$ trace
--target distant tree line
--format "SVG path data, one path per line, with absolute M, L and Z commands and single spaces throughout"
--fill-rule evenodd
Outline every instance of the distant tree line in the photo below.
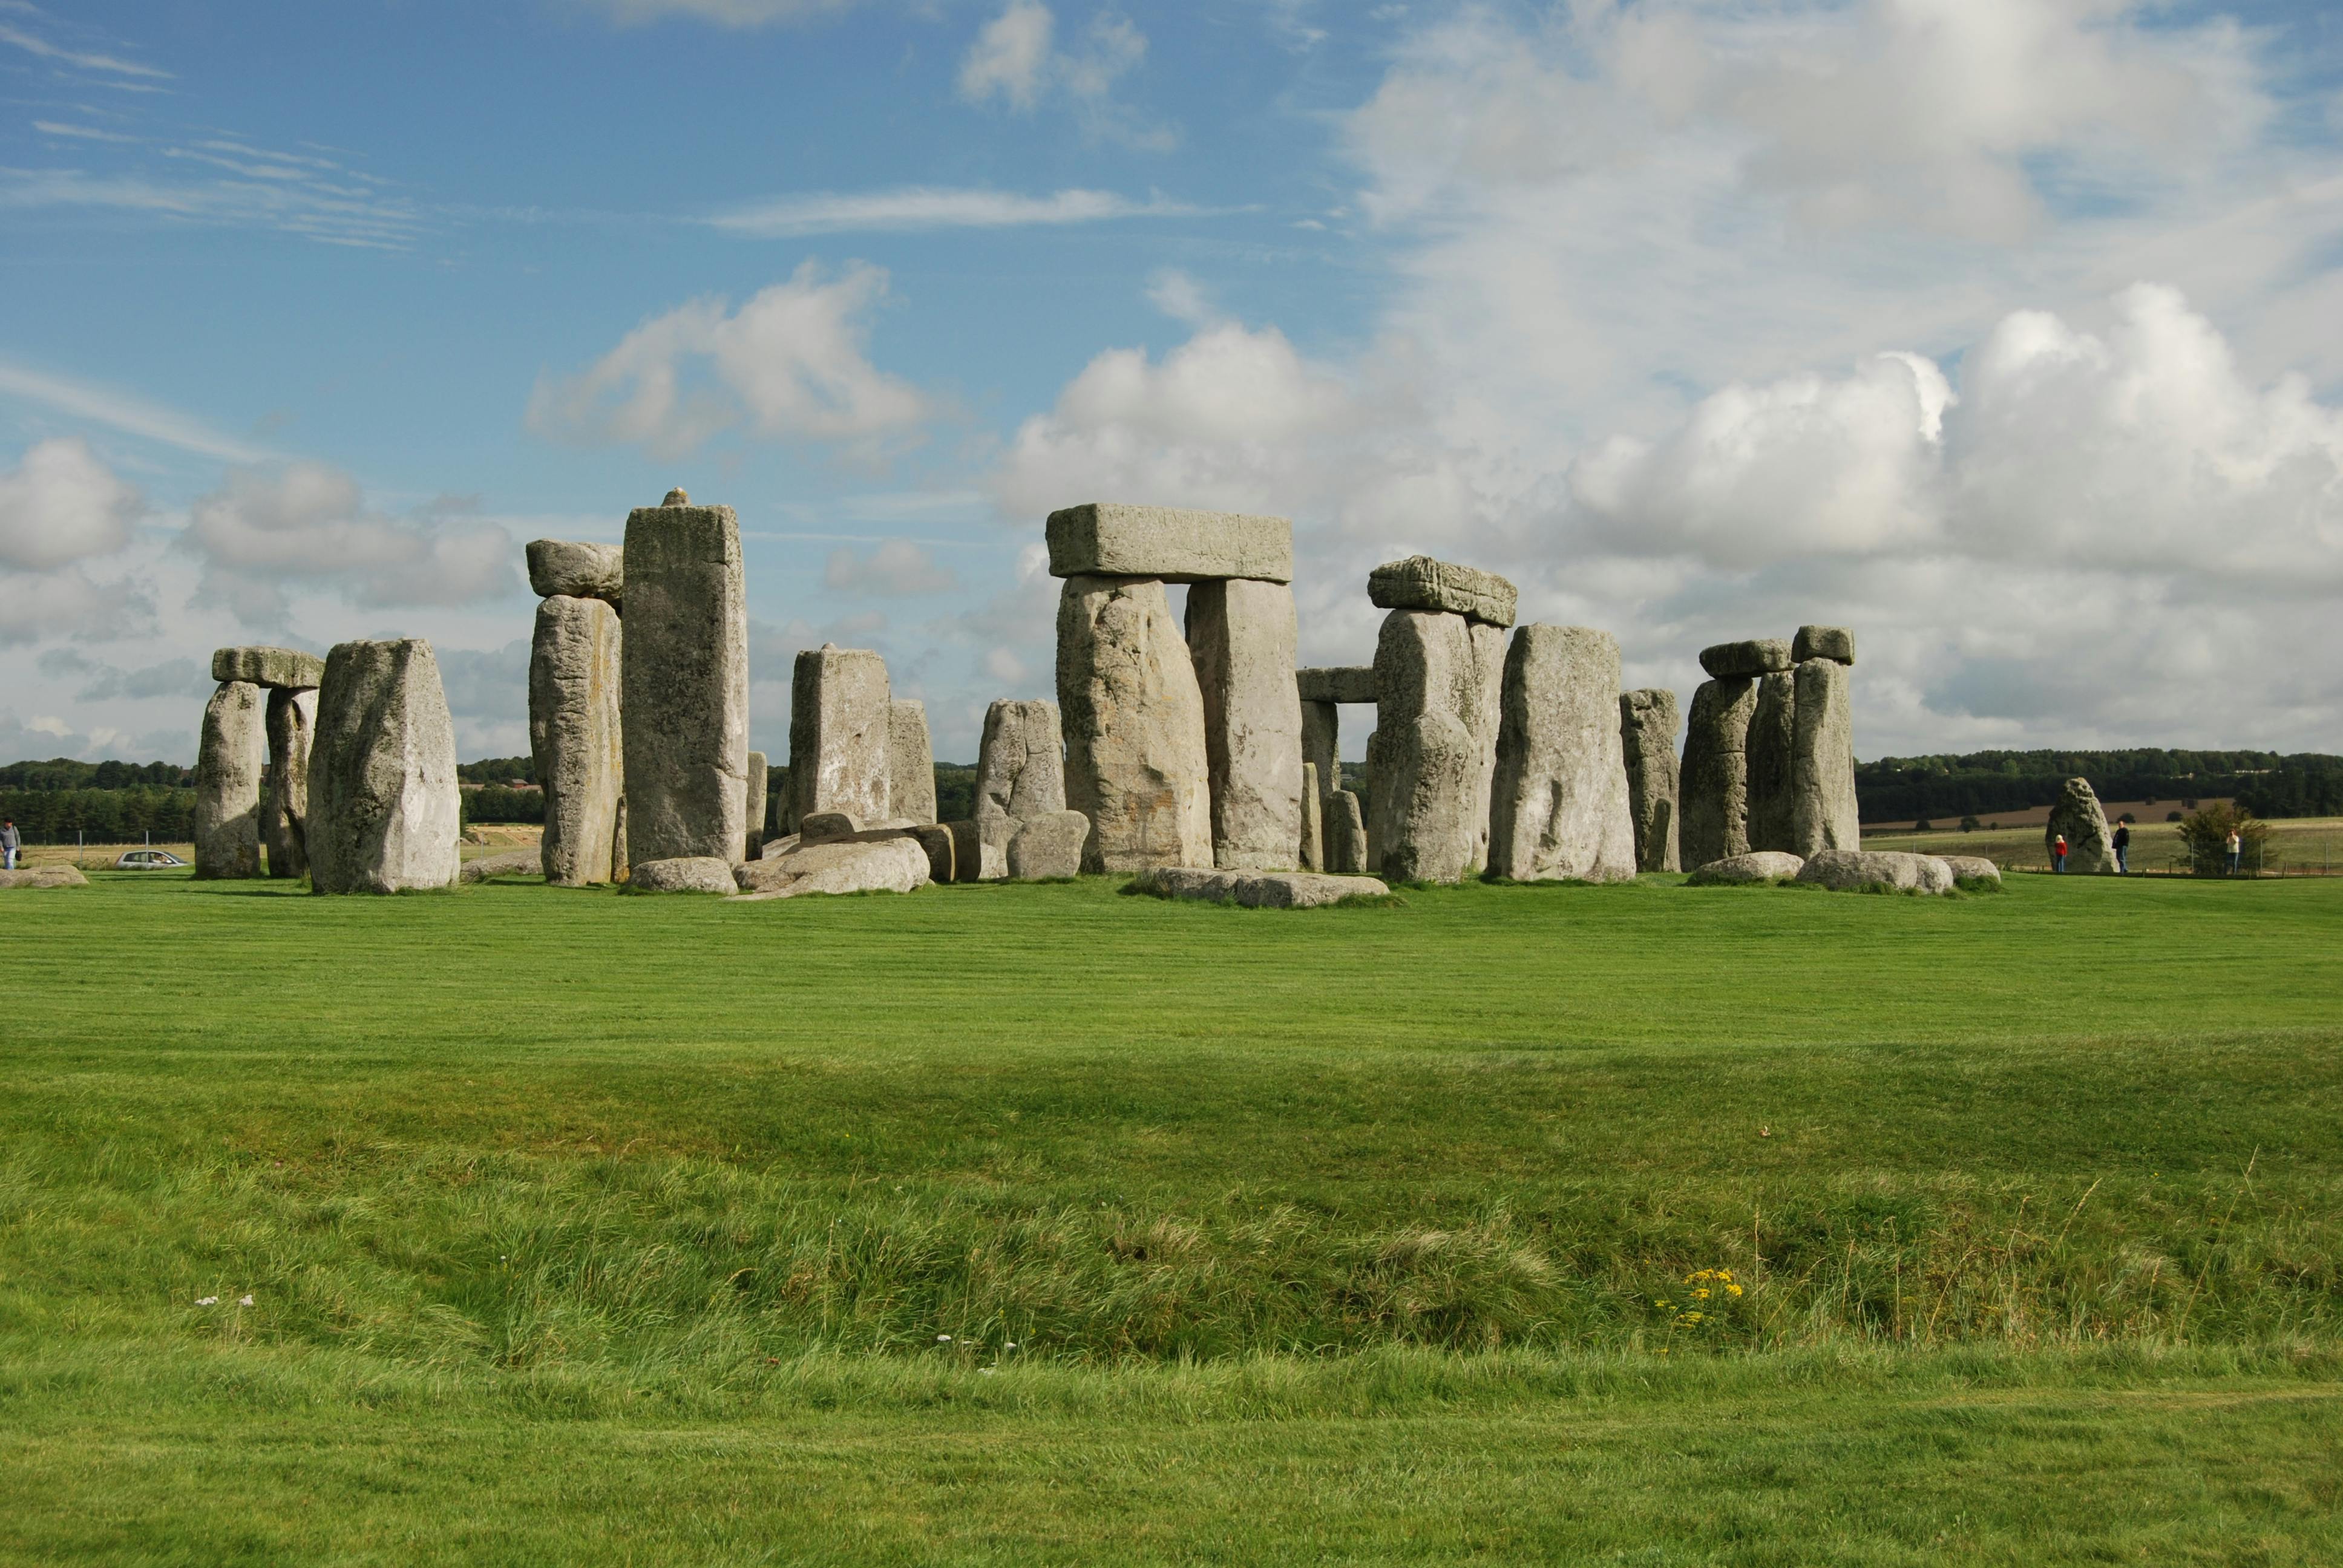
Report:
M 0 791 L 121 790 L 141 788 L 193 787 L 194 769 L 163 762 L 139 764 L 111 760 L 94 763 L 56 758 L 47 761 L 26 760 L 0 766 Z
M 185 842 L 192 839 L 196 791 L 192 788 L 136 787 L 113 789 L 87 788 L 0 789 L 0 816 L 14 821 L 26 842 L 73 843 L 78 834 L 92 843 L 138 843 L 149 835 L 159 842 Z
M 2229 798 L 2261 817 L 2343 814 L 2343 758 L 2318 754 L 2135 749 L 2095 751 L 1985 751 L 1972 754 L 1882 759 L 1855 768 L 1861 819 L 1866 822 L 1959 818 L 2054 805 L 2066 779 L 2086 777 L 2102 800 L 2179 802 L 2204 798 Z

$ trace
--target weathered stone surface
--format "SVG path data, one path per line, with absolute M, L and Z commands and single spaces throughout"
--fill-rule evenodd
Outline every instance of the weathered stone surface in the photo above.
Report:
M 1715 678 L 1754 678 L 1765 674 L 1790 669 L 1795 662 L 1789 639 L 1763 638 L 1717 644 L 1703 649 L 1698 658 L 1707 674 Z
M 1212 839 L 1202 700 L 1192 658 L 1159 581 L 1081 575 L 1066 580 L 1059 611 L 1057 678 L 1066 751 L 1067 805 L 1089 818 L 1093 827 L 1082 866 L 1087 872 L 1131 871 L 1156 866 L 1200 866 L 1212 863 Z
M 301 650 L 263 646 L 242 646 L 216 648 L 212 660 L 213 679 L 219 682 L 245 682 L 266 688 L 292 689 L 313 689 L 322 681 L 324 661 L 317 656 Z
M 1489 572 L 1422 555 L 1374 568 L 1369 576 L 1369 600 L 1378 608 L 1455 613 L 1499 628 L 1511 627 L 1516 618 L 1517 589 L 1508 579 Z
M 767 755 L 760 751 L 749 751 L 746 760 L 746 793 L 744 800 L 744 818 L 747 825 L 744 840 L 744 859 L 751 860 L 759 858 L 767 836 L 765 825 L 769 815 L 768 791 L 769 776 L 769 763 Z
M 728 857 L 691 856 L 636 862 L 630 870 L 629 886 L 639 893 L 692 893 L 730 895 L 736 890 L 732 866 Z
M 1859 849 L 1861 839 L 1851 711 L 1851 680 L 1846 665 L 1819 657 L 1799 664 L 1795 670 L 1795 725 L 1793 760 L 1790 849 L 1811 859 L 1824 849 Z
M 1854 633 L 1848 628 L 1809 625 L 1799 628 L 1793 641 L 1792 659 L 1799 664 L 1813 658 L 1825 658 L 1849 667 L 1855 662 Z
M 264 691 L 246 680 L 223 682 L 207 703 L 200 732 L 193 823 L 195 877 L 208 879 L 256 878 L 261 875 L 261 791 L 267 763 Z
M 1856 890 L 1882 886 L 1902 890 L 1936 894 L 1954 891 L 1954 874 L 1944 859 L 1902 852 L 1830 849 L 1807 859 L 1796 879 L 1818 884 L 1834 890 Z
M 1619 725 L 1620 652 L 1612 635 L 1594 628 L 1532 624 L 1515 629 L 1504 665 L 1496 767 L 1491 804 L 1488 869 L 1513 880 L 1632 880 L 1638 871 Z
M 2113 874 L 2116 869 L 2110 829 L 2095 790 L 2086 779 L 2066 779 L 2046 823 L 2044 839 L 2046 858 L 2055 839 L 2062 833 L 2069 845 L 2066 870 L 2071 874 Z
M 930 881 L 948 885 L 956 879 L 956 836 L 951 825 L 930 822 L 913 825 L 906 834 L 919 843 L 928 857 Z
M 1306 766 L 1313 767 L 1321 795 L 1340 786 L 1342 777 L 1339 758 L 1339 709 L 1331 701 L 1302 700 L 1300 704 L 1302 756 Z
M 849 840 L 801 845 L 782 857 L 764 859 L 739 869 L 736 882 L 745 896 L 760 899 L 875 891 L 910 892 L 928 884 L 931 877 L 929 849 L 908 831 L 884 835 L 864 834 Z
M 1232 904 L 1256 909 L 1302 909 L 1332 904 L 1347 898 L 1384 896 L 1390 891 L 1386 884 L 1373 878 L 1301 872 L 1242 872 L 1188 868 L 1158 868 L 1133 879 L 1136 890 L 1164 898 Z
M 43 890 L 59 888 L 88 886 L 87 879 L 78 869 L 70 865 L 53 864 L 9 870 L 0 870 L 0 890 Z
M 528 542 L 525 548 L 530 586 L 540 598 L 565 597 L 590 598 L 620 608 L 623 598 L 625 547 L 594 543 L 541 539 Z
M 1797 735 L 1796 710 L 1797 683 L 1793 672 L 1775 672 L 1758 678 L 1756 701 L 1745 737 L 1746 838 L 1750 849 L 1806 854 L 1809 849 L 1798 842 L 1795 829 L 1795 757 Z
M 1224 869 L 1275 869 L 1293 868 L 1301 826 L 1301 713 L 1293 666 L 1298 631 L 1292 590 L 1282 583 L 1236 579 L 1197 583 L 1187 595 L 1187 637 L 1202 702 L 1215 865 Z
M 1060 577 L 1131 577 L 1170 582 L 1196 582 L 1239 578 L 1285 583 L 1292 579 L 1291 523 L 1282 518 L 1109 503 L 1092 503 L 1051 512 L 1044 526 L 1051 574 Z
M 569 887 L 608 883 L 623 865 L 618 838 L 619 802 L 625 788 L 622 720 L 622 632 L 618 613 L 606 602 L 584 597 L 557 596 L 542 599 L 536 616 L 529 675 L 529 727 L 534 771 L 545 793 L 544 831 L 538 852 L 548 882 Z
M 628 518 L 623 568 L 627 610 L 622 651 L 624 784 L 629 851 L 638 861 L 709 857 L 730 860 L 745 845 L 746 762 L 749 728 L 747 626 L 743 567 L 737 517 L 729 507 L 669 506 L 636 508 Z
M 889 708 L 889 747 L 890 789 L 890 816 L 916 822 L 933 823 L 938 816 L 932 746 L 923 702 L 918 699 L 890 699 Z
M 1007 875 L 1005 839 L 996 845 L 984 839 L 980 824 L 971 819 L 943 824 L 951 834 L 953 845 L 952 879 L 962 884 L 1001 879 Z
M 540 848 L 530 846 L 472 859 L 460 863 L 459 880 L 466 884 L 476 883 L 491 878 L 513 875 L 538 875 L 543 871 Z
M 816 813 L 844 812 L 866 821 L 899 817 L 893 804 L 892 706 L 888 673 L 881 655 L 867 649 L 842 649 L 826 642 L 820 648 L 798 653 L 793 679 L 789 780 L 792 818 L 800 827 Z
M 759 859 L 777 859 L 798 847 L 802 841 L 800 836 L 796 833 L 769 837 L 760 848 Z
M 1373 665 L 1351 667 L 1318 667 L 1296 670 L 1297 693 L 1302 702 L 1371 704 L 1375 701 L 1374 674 Z
M 313 891 L 330 894 L 446 888 L 458 879 L 460 814 L 453 728 L 433 649 L 424 638 L 338 643 L 329 652 L 319 693 L 310 769 L 307 845 Z
M 309 759 L 314 740 L 317 691 L 279 687 L 268 689 L 265 721 L 268 742 L 268 764 L 261 807 L 261 834 L 271 878 L 297 879 L 307 875 L 307 832 Z
M 1322 807 L 1318 769 L 1314 763 L 1305 761 L 1302 766 L 1302 783 L 1301 790 L 1302 819 L 1298 848 L 1298 864 L 1301 869 L 1310 871 L 1325 871 L 1322 830 Z
M 1090 822 L 1078 812 L 1069 810 L 1021 819 L 1006 848 L 1006 876 L 1011 879 L 1035 879 L 1079 876 L 1083 850 L 1089 837 Z
M 1369 839 L 1376 873 L 1393 880 L 1456 881 L 1487 864 L 1490 802 L 1500 716 L 1504 635 L 1497 627 L 1440 612 L 1395 608 L 1384 620 L 1376 652 L 1378 728 L 1368 742 L 1368 765 L 1371 776 Z
M 1369 850 L 1363 807 L 1355 790 L 1334 790 L 1322 796 L 1324 869 L 1331 874 L 1361 874 L 1368 861 Z
M 1045 700 L 997 699 L 987 709 L 980 740 L 976 792 L 978 810 L 989 807 L 1005 818 L 1021 819 L 1066 809 L 1066 793 L 1063 744 L 1057 703 Z
M 1684 864 L 1699 866 L 1747 852 L 1746 738 L 1757 699 L 1756 682 L 1745 677 L 1709 680 L 1696 689 L 1688 717 L 1680 781 L 1680 856 Z
M 1751 851 L 1711 861 L 1695 869 L 1687 878 L 1687 885 L 1738 884 L 1795 879 L 1804 868 L 1805 860 L 1796 855 L 1777 851 Z
M 1623 694 L 1620 702 L 1623 758 L 1627 780 L 1630 817 L 1634 825 L 1638 869 L 1643 871 L 1675 871 L 1681 869 L 1678 831 L 1679 772 L 1675 739 L 1681 722 L 1675 693 L 1666 689 L 1644 689 Z
M 815 812 L 800 820 L 797 836 L 807 844 L 842 840 L 860 832 L 863 825 L 853 814 L 840 811 Z
M 1985 857 L 1943 856 L 1937 858 L 1943 859 L 1957 880 L 1982 879 L 1998 885 L 2002 879 L 1999 866 L 1993 860 Z

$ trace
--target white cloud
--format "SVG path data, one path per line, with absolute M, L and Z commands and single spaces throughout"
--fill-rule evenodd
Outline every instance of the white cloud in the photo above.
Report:
M 193 223 L 275 230 L 329 245 L 362 249 L 410 250 L 428 227 L 426 214 L 413 203 L 388 194 L 372 178 L 328 161 L 214 141 L 158 148 L 156 166 L 101 172 L 80 168 L 0 168 L 0 209 L 25 211 L 105 210 L 135 214 L 163 223 Z
M 17 397 L 109 426 L 116 429 L 202 456 L 250 464 L 267 460 L 269 455 L 263 449 L 215 430 L 199 420 L 128 393 L 0 360 L 0 395 Z
M 60 65 L 112 75 L 160 81 L 174 79 L 169 72 L 102 53 L 62 46 L 14 25 L 0 23 L 0 44 L 11 45 L 37 57 Z
M 1049 64 L 1054 25 L 1052 11 L 1037 0 L 1011 0 L 1001 15 L 982 28 L 963 60 L 957 83 L 962 97 L 980 104 L 997 94 L 1014 108 L 1031 110 L 1037 101 Z
M 738 427 L 759 438 L 840 442 L 870 447 L 884 438 L 909 437 L 936 412 L 928 397 L 910 383 L 881 372 L 866 357 L 867 317 L 887 292 L 884 270 L 853 262 L 832 280 L 810 259 L 787 283 L 769 286 L 732 313 L 721 298 L 697 299 L 643 323 L 586 372 L 568 377 L 539 377 L 526 417 L 531 430 L 552 438 L 635 443 L 663 457 L 686 455 L 719 432 Z
M 1067 188 L 1041 197 L 980 189 L 906 187 L 870 193 L 808 195 L 749 205 L 708 220 L 712 227 L 752 236 L 775 237 L 840 232 L 902 232 L 969 227 L 984 228 L 1078 224 L 1131 217 L 1193 216 L 1202 209 L 1156 196 L 1143 203 L 1106 191 Z
M 811 21 L 852 9 L 859 0 L 575 0 L 578 4 L 604 14 L 621 25 L 642 25 L 670 17 L 687 17 L 729 27 L 743 28 Z
M 947 592 L 959 586 L 955 573 L 937 563 L 930 550 L 908 539 L 885 540 L 866 557 L 845 546 L 832 550 L 827 558 L 823 585 L 835 592 L 880 597 L 908 597 Z
M 1061 91 L 1086 135 L 1146 150 L 1167 151 L 1180 140 L 1175 127 L 1154 121 L 1115 95 L 1118 83 L 1144 60 L 1148 39 L 1128 18 L 1103 11 L 1095 15 L 1075 50 L 1055 50 L 1055 18 L 1050 8 L 1037 0 L 1010 0 L 1001 14 L 981 29 L 962 60 L 958 80 L 959 94 L 969 102 L 981 105 L 998 98 L 1014 112 L 1031 113 L 1056 91 Z
M 117 550 L 127 541 L 130 526 L 146 508 L 140 494 L 105 466 L 79 438 L 61 437 L 40 441 L 26 451 L 15 468 L 0 476 L 0 566 L 44 570 Z

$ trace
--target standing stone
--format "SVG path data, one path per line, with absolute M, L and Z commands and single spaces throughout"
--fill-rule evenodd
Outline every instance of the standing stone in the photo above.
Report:
M 1683 865 L 1697 867 L 1748 852 L 1746 741 L 1757 699 L 1756 680 L 1743 676 L 1710 679 L 1695 690 L 1688 719 L 1681 774 L 1680 855 Z
M 1302 763 L 1302 786 L 1301 791 L 1301 826 L 1298 863 L 1301 869 L 1307 871 L 1325 870 L 1323 845 L 1322 809 L 1318 770 L 1314 762 Z
M 1235 578 L 1198 583 L 1190 588 L 1187 608 L 1187 638 L 1202 700 L 1215 862 L 1222 869 L 1282 869 L 1293 868 L 1301 830 L 1302 723 L 1295 676 L 1297 622 L 1292 590 L 1285 584 Z
M 307 841 L 313 890 L 322 894 L 446 888 L 458 880 L 460 814 L 453 728 L 435 658 L 427 640 L 342 642 L 329 650 L 319 693 L 311 768 Z
M 1330 873 L 1354 874 L 1363 872 L 1370 859 L 1364 814 L 1359 796 L 1355 791 L 1343 789 L 1328 792 L 1322 797 L 1324 869 Z
M 261 876 L 260 848 L 261 789 L 267 760 L 264 696 L 261 687 L 246 680 L 223 681 L 206 705 L 200 734 L 194 817 L 195 876 L 206 879 L 243 879 Z
M 268 690 L 266 717 L 268 749 L 267 780 L 262 806 L 262 837 L 267 851 L 268 871 L 272 878 L 297 879 L 308 874 L 306 839 L 308 789 L 308 764 L 314 739 L 317 690 L 276 687 Z
M 1493 874 L 1519 880 L 1632 880 L 1636 873 L 1635 843 L 1619 727 L 1620 653 L 1611 634 L 1587 628 L 1524 625 L 1514 632 L 1503 671 L 1502 719 L 1491 811 L 1489 868 Z
M 1678 832 L 1679 775 L 1675 742 L 1680 715 L 1674 692 L 1665 689 L 1644 689 L 1624 694 L 1621 699 L 1623 754 L 1627 780 L 1631 818 L 1634 825 L 1639 871 L 1674 871 L 1681 869 Z
M 998 851 L 999 874 L 1006 874 L 1005 849 L 1023 820 L 1066 809 L 1064 758 L 1058 708 L 1054 701 L 997 699 L 988 707 L 980 740 L 973 812 L 985 845 Z
M 1068 804 L 1093 824 L 1082 865 L 1087 873 L 1133 871 L 1159 866 L 1211 866 L 1213 856 L 1203 705 L 1194 667 L 1159 579 L 1074 576 L 1064 584 L 1059 610 L 1057 680 L 1066 749 L 1065 783 Z
M 1503 651 L 1502 629 L 1444 612 L 1394 608 L 1383 624 L 1376 654 L 1378 726 L 1367 747 L 1372 780 L 1369 832 L 1375 874 L 1393 880 L 1456 881 L 1486 865 L 1490 793 L 1494 767 Z
M 1339 711 L 1334 702 L 1302 699 L 1300 704 L 1302 729 L 1302 754 L 1305 763 L 1313 767 L 1321 795 L 1341 786 L 1339 754 Z
M 2110 829 L 2098 798 L 2087 779 L 2078 778 L 2066 780 L 2046 824 L 2044 840 L 2046 859 L 2051 845 L 2062 833 L 2068 844 L 2067 872 L 2085 874 L 2112 874 L 2116 869 Z
M 766 836 L 769 766 L 767 755 L 759 751 L 749 751 L 747 756 L 747 790 L 744 802 L 744 816 L 747 826 L 744 842 L 747 860 L 759 859 Z
M 729 507 L 697 507 L 679 489 L 660 507 L 637 508 L 628 515 L 623 560 L 627 634 L 622 645 L 624 776 L 629 853 L 637 862 L 699 857 L 733 860 L 744 846 L 749 689 L 744 572 L 737 517 Z
M 1796 743 L 1796 677 L 1790 671 L 1777 671 L 1758 678 L 1757 693 L 1745 739 L 1746 839 L 1750 850 L 1807 854 L 1796 844 L 1794 822 L 1794 758 Z
M 936 784 L 932 748 L 922 700 L 890 698 L 889 712 L 889 748 L 892 819 L 930 825 L 937 820 Z
M 1848 667 L 1834 658 L 1815 658 L 1798 664 L 1795 676 L 1795 687 L 1790 851 L 1811 859 L 1825 850 L 1861 849 L 1860 812 L 1855 782 Z
M 842 649 L 826 642 L 820 649 L 800 651 L 796 658 L 793 678 L 789 779 L 792 820 L 800 827 L 816 813 L 841 812 L 868 823 L 894 819 L 893 716 L 889 677 L 882 657 L 868 649 Z
M 624 781 L 625 753 L 621 719 L 622 639 L 619 618 L 608 603 L 594 598 L 558 595 L 542 600 L 536 617 L 529 676 L 530 739 L 535 775 L 545 794 L 544 829 L 540 847 L 543 875 L 550 885 L 586 886 L 610 882 L 619 870 L 618 813 Z

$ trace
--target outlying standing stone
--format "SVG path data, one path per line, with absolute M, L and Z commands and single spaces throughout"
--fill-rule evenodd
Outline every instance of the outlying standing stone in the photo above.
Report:
M 263 689 L 242 679 L 221 683 L 206 705 L 199 741 L 193 826 L 195 876 L 206 879 L 255 878 L 261 875 L 260 845 L 261 788 L 267 760 Z
M 319 694 L 310 770 L 307 846 L 313 890 L 318 893 L 387 892 L 448 887 L 458 879 L 460 814 L 453 728 L 435 658 L 427 640 L 407 639 L 338 643 L 328 653 Z
M 534 770 L 545 795 L 544 831 L 540 845 L 541 868 L 548 884 L 581 886 L 611 882 L 624 864 L 618 839 L 625 761 L 621 717 L 622 640 L 619 617 L 608 603 L 593 598 L 557 595 L 542 599 L 536 617 L 529 676 L 530 737 Z
M 1807 859 L 1796 879 L 1843 891 L 1881 887 L 1930 894 L 1950 893 L 1956 890 L 1953 869 L 1941 858 L 1901 852 L 1832 849 Z
M 628 519 L 623 566 L 628 630 L 622 647 L 624 783 L 629 853 L 639 861 L 709 857 L 729 861 L 745 845 L 746 764 L 749 722 L 745 585 L 737 516 L 729 507 L 694 507 L 679 489 L 660 507 L 635 508 Z
M 1377 608 L 1455 613 L 1502 629 L 1514 624 L 1518 595 L 1514 584 L 1495 574 L 1421 555 L 1375 568 L 1369 576 L 1369 598 Z
M 1517 880 L 1632 880 L 1636 874 L 1636 854 L 1618 721 L 1621 654 L 1612 635 L 1593 628 L 1531 624 L 1515 629 L 1503 669 L 1502 718 L 1490 816 L 1489 870 Z
M 1698 866 L 1748 852 L 1746 736 L 1758 697 L 1755 679 L 1737 677 L 1711 679 L 1696 689 L 1688 718 L 1680 782 L 1680 854 L 1683 863 Z
M 922 700 L 890 698 L 889 707 L 889 762 L 890 783 L 890 815 L 919 823 L 934 823 L 937 814 L 934 762 L 930 737 Z
M 1665 689 L 1644 689 L 1623 694 L 1620 701 L 1623 757 L 1627 780 L 1630 815 L 1634 827 L 1639 871 L 1677 871 L 1680 868 L 1678 829 L 1679 778 L 1675 739 L 1681 722 L 1675 693 Z
M 262 800 L 261 829 L 271 878 L 296 879 L 307 875 L 307 834 L 309 759 L 314 739 L 317 691 L 277 687 L 268 690 L 266 715 L 268 752 L 267 775 Z
M 1085 872 L 1133 871 L 1158 866 L 1202 866 L 1212 862 L 1212 839 L 1202 700 L 1192 658 L 1158 579 L 1074 575 L 1064 583 L 1059 613 L 1057 679 L 1066 749 L 1067 802 L 1093 824 L 1083 863 Z
M 1215 866 L 1227 869 L 1287 869 L 1294 865 L 1301 828 L 1302 724 L 1294 672 L 1297 625 L 1292 593 L 1285 584 L 1239 578 L 1198 582 L 1188 592 L 1186 635 L 1202 703 Z
M 1796 855 L 1777 851 L 1752 851 L 1712 861 L 1695 869 L 1685 879 L 1688 886 L 1739 884 L 1794 879 L 1804 868 L 1805 860 Z
M 2063 834 L 2069 847 L 2066 870 L 2081 874 L 2112 874 L 2116 869 L 2110 829 L 2095 790 L 2087 779 L 2078 778 L 2066 780 L 2046 824 L 2044 839 L 2046 857 L 2056 838 Z
M 1223 578 L 1248 578 L 1286 584 L 1292 579 L 1291 523 L 1282 518 L 1109 503 L 1092 503 L 1051 512 L 1044 525 L 1051 574 L 1060 578 L 1126 577 L 1172 582 L 1201 582 Z
M 1496 626 L 1439 611 L 1393 609 L 1383 624 L 1376 656 L 1378 728 L 1367 745 L 1371 780 L 1369 839 L 1377 873 L 1389 879 L 1453 882 L 1487 865 L 1491 789 L 1494 769 L 1504 637 Z
M 625 561 L 624 547 L 602 544 L 542 539 L 528 542 L 525 549 L 531 588 L 541 598 L 563 597 L 592 598 L 608 603 L 615 608 L 622 607 Z
M 1351 898 L 1386 896 L 1390 890 L 1383 881 L 1368 877 L 1292 872 L 1236 872 L 1192 868 L 1161 868 L 1141 874 L 1131 884 L 1134 890 L 1164 898 L 1234 904 L 1244 908 L 1291 909 L 1319 907 Z
M 892 708 L 888 673 L 882 658 L 873 650 L 840 648 L 827 642 L 820 649 L 799 651 L 794 666 L 789 775 L 792 822 L 801 828 L 816 813 L 844 812 L 867 822 L 893 818 Z

